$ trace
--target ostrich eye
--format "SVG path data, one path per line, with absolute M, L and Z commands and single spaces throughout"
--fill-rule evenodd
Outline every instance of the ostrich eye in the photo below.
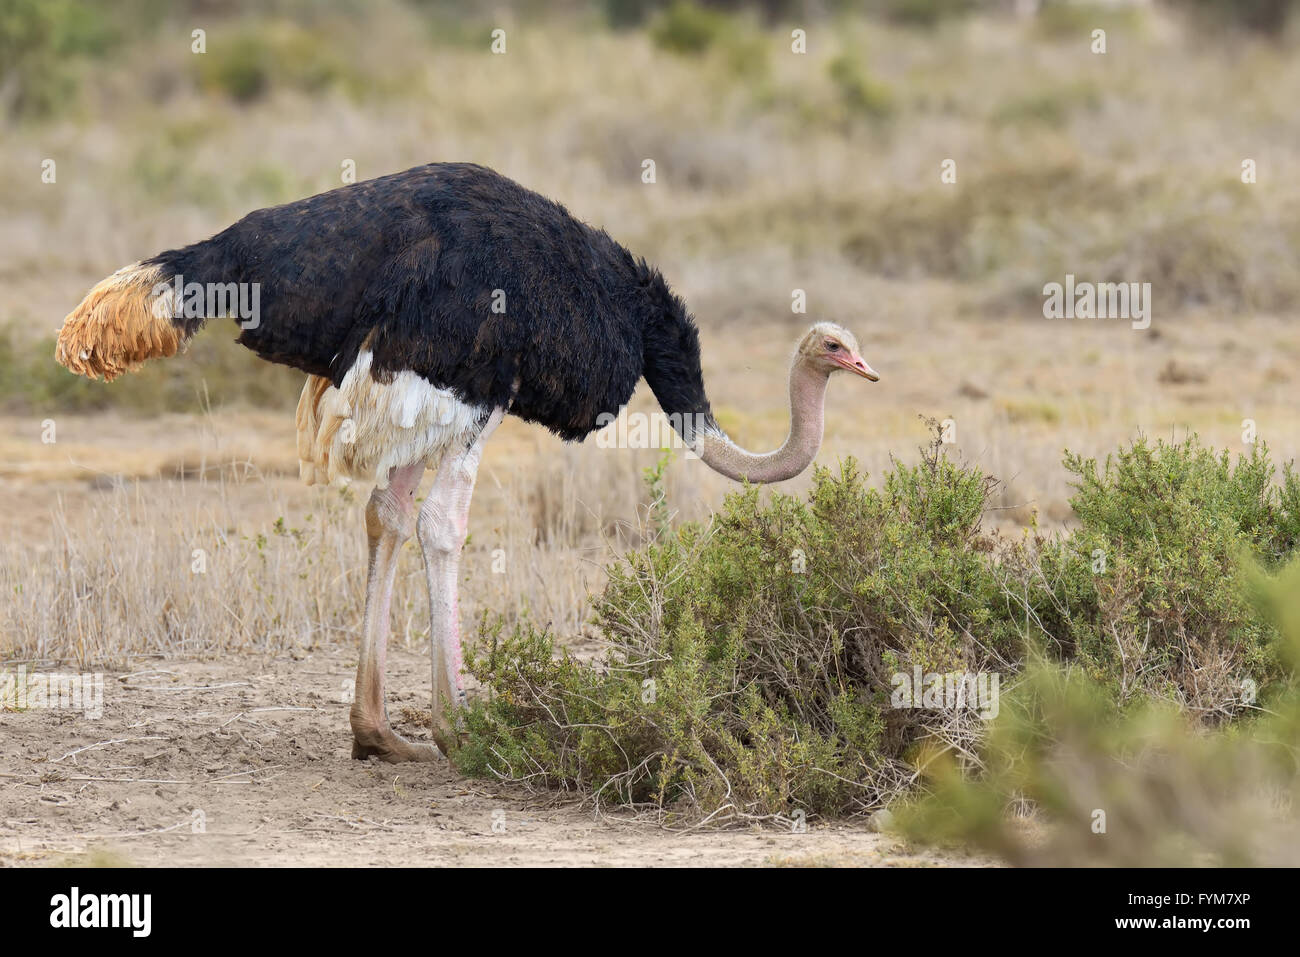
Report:
M 829 341 L 825 344 L 828 351 L 835 352 L 840 349 L 840 344 L 833 341 Z

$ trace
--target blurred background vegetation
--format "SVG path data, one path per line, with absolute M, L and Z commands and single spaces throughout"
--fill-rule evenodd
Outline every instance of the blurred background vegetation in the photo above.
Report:
M 122 408 L 144 412 L 198 408 L 201 383 L 216 402 L 292 402 L 294 376 L 237 358 L 224 331 L 203 342 L 205 364 L 170 364 L 111 392 L 79 382 L 48 362 L 50 334 L 86 286 L 123 263 L 207 235 L 253 208 L 292 200 L 339 184 L 339 163 L 354 158 L 361 179 L 437 159 L 479 160 L 566 202 L 669 270 L 708 323 L 751 312 L 786 313 L 768 292 L 739 288 L 783 262 L 795 288 L 817 281 L 820 301 L 843 312 L 861 300 L 865 283 L 932 283 L 953 315 L 1035 317 L 1042 283 L 1070 271 L 1095 279 L 1152 281 L 1165 308 L 1235 314 L 1288 312 L 1300 301 L 1300 281 L 1291 254 L 1300 239 L 1300 191 L 1292 144 L 1297 140 L 1294 2 L 1282 0 L 1075 3 L 1058 0 L 624 0 L 500 3 L 491 14 L 442 1 L 134 0 L 108 5 L 82 0 L 5 0 L 0 7 L 0 157 L 12 171 L 58 161 L 58 191 L 30 176 L 8 177 L 2 195 L 1 401 L 12 410 Z M 1244 155 L 1262 163 L 1268 188 L 1242 190 L 1238 172 Z M 659 165 L 661 192 L 648 205 L 638 175 L 646 156 Z M 938 162 L 957 157 L 960 190 L 938 189 Z M 507 30 L 507 56 L 490 56 L 491 30 Z M 1095 29 L 1107 30 L 1108 55 L 1089 51 Z M 806 31 L 807 55 L 790 53 L 794 29 Z M 205 53 L 192 53 L 194 30 L 204 30 Z

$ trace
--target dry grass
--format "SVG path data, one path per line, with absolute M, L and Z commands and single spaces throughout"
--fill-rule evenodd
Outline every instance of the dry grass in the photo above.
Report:
M 89 480 L 3 480 L 15 508 L 12 531 L 0 552 L 0 589 L 11 598 L 0 607 L 0 658 L 114 665 L 133 655 L 167 654 L 198 655 L 235 650 L 269 653 L 355 640 L 362 610 L 365 567 L 363 521 L 365 489 L 304 489 L 288 477 L 283 452 L 267 457 L 284 468 L 264 469 L 251 449 L 261 435 L 256 415 L 243 425 L 254 443 L 223 442 L 222 426 L 188 453 L 142 444 L 129 456 L 112 456 L 112 447 L 74 445 L 88 462 L 114 463 L 110 472 L 67 461 L 64 474 L 80 469 Z M 603 562 L 637 524 L 634 461 L 604 454 L 572 469 L 573 452 L 565 449 L 537 473 L 509 462 L 521 443 L 508 441 L 482 471 L 465 564 L 464 604 L 473 612 L 490 607 L 511 618 L 524 613 L 580 640 L 586 623 L 588 595 L 599 585 Z M 394 639 L 409 648 L 427 642 L 428 625 L 423 566 L 414 544 L 402 552 L 393 616 Z M 122 468 L 133 465 L 147 477 L 138 479 Z

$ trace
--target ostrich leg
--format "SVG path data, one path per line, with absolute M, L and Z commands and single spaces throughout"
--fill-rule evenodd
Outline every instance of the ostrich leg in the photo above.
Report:
M 439 464 L 432 487 L 420 511 L 417 528 L 417 535 L 425 557 L 431 616 L 431 633 L 433 738 L 445 755 L 458 744 L 456 728 L 450 727 L 444 712 L 448 703 L 459 709 L 464 703 L 458 597 L 460 555 L 466 538 L 469 508 L 484 445 L 504 416 L 504 409 L 496 408 L 491 414 L 478 435 L 466 449 L 448 452 Z
M 424 462 L 391 470 L 387 489 L 374 489 L 366 508 L 366 524 L 369 547 L 369 560 L 364 623 L 355 689 L 355 699 L 350 712 L 350 721 L 354 736 L 352 755 L 356 760 L 375 756 L 386 762 L 433 761 L 436 751 L 430 746 L 406 741 L 392 731 L 384 703 L 384 681 L 391 601 L 398 550 L 411 535 L 414 515 L 414 494 L 425 469 Z

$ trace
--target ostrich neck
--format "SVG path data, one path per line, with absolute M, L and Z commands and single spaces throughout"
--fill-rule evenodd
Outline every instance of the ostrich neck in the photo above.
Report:
M 707 432 L 701 435 L 698 449 L 701 459 L 714 470 L 734 480 L 745 480 L 756 483 L 768 483 L 786 480 L 804 471 L 813 460 L 822 443 L 824 420 L 824 400 L 829 374 L 797 357 L 790 371 L 789 387 L 791 414 L 791 426 L 788 436 L 780 448 L 768 453 L 754 453 L 741 448 L 722 432 Z

